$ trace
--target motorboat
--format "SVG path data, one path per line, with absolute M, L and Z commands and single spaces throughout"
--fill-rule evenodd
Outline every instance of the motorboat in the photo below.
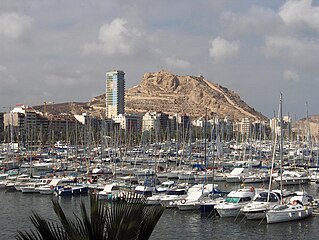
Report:
M 214 189 L 214 193 L 209 195 L 209 197 L 202 198 L 200 202 L 200 209 L 201 215 L 210 215 L 214 213 L 216 211 L 215 206 L 220 203 L 224 201 L 225 198 L 223 196 L 226 194 L 224 193 L 219 191 L 215 191 Z
M 221 202 L 215 205 L 215 209 L 216 209 L 220 217 L 234 217 L 238 216 L 241 212 L 240 213 L 240 209 L 253 200 L 256 193 L 256 192 L 254 187 L 239 189 L 236 191 L 231 191 L 227 196 L 224 201 Z
M 0 189 L 2 189 L 6 188 L 7 180 L 6 178 L 10 175 L 6 174 L 0 174 Z
M 226 182 L 231 183 L 241 183 L 243 180 L 245 176 L 246 175 L 242 172 L 244 172 L 244 168 L 234 168 L 226 177 Z
M 86 185 L 79 184 L 75 185 L 67 185 L 57 188 L 55 188 L 56 195 L 59 196 L 71 196 L 76 195 L 87 194 L 89 190 L 89 187 Z
M 147 204 L 152 205 L 160 204 L 165 207 L 168 208 L 178 207 L 177 206 L 177 202 L 179 202 L 181 200 L 186 198 L 187 196 L 188 187 L 185 187 L 177 186 L 173 188 L 168 190 L 163 194 L 158 194 L 151 196 L 147 198 Z
M 240 209 L 240 212 L 245 215 L 246 219 L 261 219 L 265 218 L 266 214 L 266 210 L 267 211 L 271 209 L 276 205 L 280 204 L 281 200 L 282 196 L 281 198 L 280 190 L 275 190 L 271 191 L 263 191 L 257 194 L 253 200 L 253 201 L 247 204 Z
M 175 182 L 176 181 L 173 181 L 169 180 L 171 181 L 166 181 L 162 182 L 159 186 L 156 186 L 155 191 L 158 193 L 164 193 L 176 185 Z
M 156 187 L 152 186 L 139 185 L 135 187 L 134 192 L 135 194 L 142 195 L 146 197 L 152 196 L 154 192 L 156 192 L 155 188 Z
M 47 185 L 53 180 L 50 178 L 46 179 L 39 179 L 34 181 L 29 184 L 21 186 L 20 187 L 20 191 L 23 193 L 34 193 L 38 192 L 37 188 L 43 186 Z
M 269 182 L 270 178 L 270 175 L 268 173 L 264 172 L 265 173 L 256 173 L 250 174 L 248 175 L 243 178 L 243 183 L 247 184 L 252 183 L 264 183 Z
M 99 192 L 98 193 L 98 198 L 100 199 L 104 199 L 108 200 L 113 201 L 119 197 L 120 195 L 120 187 L 118 183 L 114 182 L 111 183 L 107 184 L 106 184 L 103 190 Z
M 66 184 L 74 183 L 74 179 L 70 178 L 53 178 L 51 182 L 48 184 L 41 186 L 36 187 L 35 190 L 41 194 L 47 195 L 51 195 L 55 193 L 55 189 L 59 186 L 62 186 Z
M 205 184 L 207 185 L 202 184 L 198 184 L 189 188 L 187 197 L 177 202 L 177 206 L 179 210 L 185 211 L 186 210 L 195 210 L 200 209 L 201 201 L 202 201 L 206 198 L 211 198 L 213 192 L 213 188 L 213 184 Z M 214 186 L 215 188 L 217 185 Z
M 177 203 L 181 200 L 187 197 L 188 188 L 176 188 L 168 191 L 167 192 L 160 200 L 161 205 L 167 208 L 172 208 L 177 207 Z
M 153 196 L 151 195 L 156 194 L 156 184 L 158 180 L 159 179 L 153 178 L 144 178 L 144 179 L 139 181 L 139 184 L 141 185 L 138 185 L 135 187 L 133 192 L 138 195 L 146 197 Z
M 282 176 L 278 175 L 274 180 L 279 183 L 282 181 L 282 185 L 294 185 L 307 184 L 309 183 L 311 179 L 310 178 L 305 171 L 300 171 L 284 170 L 282 174 Z
M 20 188 L 21 186 L 25 186 L 29 184 L 31 184 L 29 183 L 35 179 L 30 178 L 30 176 L 26 174 L 23 174 L 15 177 L 13 177 L 7 178 L 8 182 L 7 181 L 6 188 L 9 189 L 14 189 L 18 191 L 22 190 Z

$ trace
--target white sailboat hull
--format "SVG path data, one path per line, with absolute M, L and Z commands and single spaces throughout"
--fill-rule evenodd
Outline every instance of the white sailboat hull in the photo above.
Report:
M 241 209 L 241 211 L 246 217 L 249 220 L 264 219 L 266 216 L 266 212 L 270 209 L 272 209 L 274 205 L 278 204 L 278 202 L 255 202 L 248 204 Z
M 200 203 L 199 201 L 195 201 L 193 202 L 187 202 L 182 204 L 178 204 L 178 209 L 182 211 L 185 211 L 196 210 L 200 209 Z
M 306 207 L 308 206 L 303 206 L 299 205 L 294 207 L 292 206 L 287 207 L 289 208 L 281 209 L 276 210 L 278 209 L 269 210 L 266 214 L 267 223 L 276 223 L 292 221 L 299 220 L 309 217 L 312 213 L 312 208 Z
M 240 209 L 245 205 L 235 204 L 218 204 L 215 208 L 220 216 L 221 217 L 236 217 L 241 214 Z

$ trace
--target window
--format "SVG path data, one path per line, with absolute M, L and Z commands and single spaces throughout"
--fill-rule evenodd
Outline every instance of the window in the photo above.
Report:
M 230 203 L 238 203 L 240 199 L 241 198 L 235 197 L 226 197 L 225 202 Z

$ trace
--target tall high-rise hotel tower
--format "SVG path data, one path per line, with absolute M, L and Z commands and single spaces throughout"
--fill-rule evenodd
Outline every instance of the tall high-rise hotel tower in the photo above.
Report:
M 124 114 L 125 108 L 125 80 L 124 76 L 125 74 L 123 71 L 115 70 L 106 73 L 106 117 L 111 118 L 112 118 L 120 114 Z

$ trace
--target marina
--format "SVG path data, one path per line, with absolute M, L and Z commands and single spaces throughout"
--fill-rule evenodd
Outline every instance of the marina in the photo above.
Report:
M 101 156 L 106 150 L 100 146 L 91 151 L 90 158 L 79 153 L 89 152 L 87 148 L 82 151 L 80 146 L 55 147 L 43 152 L 32 152 L 32 156 L 26 156 L 27 152 L 15 151 L 15 159 L 26 159 L 18 162 L 12 158 L 11 165 L 7 164 L 9 154 L 3 153 L 0 198 L 6 212 L 2 217 L 3 234 L 9 239 L 13 239 L 17 230 L 28 229 L 31 224 L 28 217 L 34 211 L 46 217 L 53 218 L 51 198 L 58 198 L 62 206 L 67 208 L 70 214 L 75 213 L 81 201 L 88 203 L 90 194 L 98 194 L 100 201 L 113 202 L 124 198 L 131 192 L 142 195 L 148 199 L 148 204 L 160 204 L 166 208 L 150 239 L 204 239 L 213 235 L 217 236 L 227 228 L 233 236 L 248 236 L 252 239 L 258 239 L 261 232 L 266 236 L 273 237 L 280 233 L 280 228 L 286 228 L 288 223 L 290 227 L 291 235 L 301 234 L 303 229 L 294 228 L 290 226 L 305 226 L 310 232 L 312 227 L 318 220 L 317 215 L 318 199 L 317 166 L 314 160 L 317 156 L 315 151 L 303 158 L 284 151 L 282 165 L 271 163 L 280 160 L 280 151 L 274 147 L 274 154 L 261 154 L 261 150 L 272 143 L 268 142 L 259 143 L 250 148 L 251 158 L 233 158 L 231 143 L 223 143 L 224 153 L 218 156 L 216 146 L 213 141 L 207 141 L 207 150 L 198 158 L 198 151 L 193 154 L 184 147 L 189 153 L 189 157 L 176 153 L 175 144 L 164 143 L 152 146 L 152 152 L 136 146 L 134 151 L 127 150 L 130 154 L 121 156 L 122 150 L 116 149 L 107 149 L 112 154 Z M 286 218 L 287 223 L 275 223 L 279 217 L 271 217 L 272 212 L 277 213 L 284 210 L 289 211 Z M 294 206 L 294 198 L 303 193 L 310 194 L 307 198 L 300 197 L 302 205 Z M 290 218 L 292 208 L 295 209 L 297 218 Z M 283 191 L 278 190 L 281 185 L 278 179 L 282 179 Z M 242 156 L 245 149 L 235 150 Z M 13 226 L 9 226 L 11 221 L 18 222 Z M 78 157 L 76 157 L 75 149 L 79 149 Z M 280 205 L 284 200 L 289 205 Z M 199 143 L 193 142 L 193 149 Z M 248 232 L 253 225 L 253 232 Z M 20 216 L 25 219 L 20 222 Z M 162 151 L 165 147 L 169 151 Z M 290 179 L 288 184 L 286 175 Z M 283 215 L 279 219 L 286 219 Z
M 179 239 L 317 239 L 319 222 L 319 118 L 317 106 L 319 85 L 317 60 L 319 56 L 319 0 L 241 1 L 167 1 L 93 1 L 31 1 L 7 0 L 1 5 L 0 20 L 0 222 L 0 239 L 32 240 L 27 230 L 37 229 L 45 240 L 50 234 L 63 238 L 78 239 L 88 235 L 91 240 L 96 238 L 165 240 Z M 76 221 L 65 220 L 62 209 Z
M 104 203 L 106 208 L 120 207 L 123 202 L 132 208 L 136 197 L 143 199 L 142 207 L 154 206 L 148 209 L 156 208 L 160 210 L 160 215 L 164 222 L 156 226 L 162 233 L 157 236 L 156 229 L 151 238 L 162 239 L 168 220 L 184 215 L 194 219 L 196 225 L 205 225 L 208 221 L 221 226 L 225 218 L 233 219 L 234 223 L 243 226 L 258 222 L 258 226 L 288 223 L 293 224 L 317 218 L 319 203 L 318 186 L 319 146 L 308 139 L 293 138 L 289 135 L 284 134 L 282 108 L 282 94 L 280 94 L 280 116 L 277 123 L 280 128 L 275 131 L 275 135 L 262 134 L 262 129 L 255 129 L 259 134 L 250 133 L 238 135 L 228 135 L 219 130 L 220 124 L 207 125 L 207 112 L 200 132 L 192 136 L 199 129 L 183 128 L 176 131 L 176 139 L 168 135 L 168 140 L 159 141 L 164 135 L 151 138 L 152 129 L 145 137 L 144 132 L 139 136 L 128 135 L 128 131 L 113 129 L 107 137 L 103 131 L 94 138 L 90 129 L 82 129 L 86 139 L 78 142 L 77 124 L 75 136 L 71 139 L 68 132 L 64 141 L 60 140 L 51 144 L 43 145 L 30 135 L 24 142 L 13 142 L 14 138 L 10 138 L 11 142 L 0 146 L 1 194 L 20 198 L 43 200 L 45 207 L 49 207 L 50 199 L 57 198 L 61 206 L 71 200 L 72 206 L 67 207 L 70 214 L 77 214 L 80 202 L 90 203 L 88 195 L 94 195 L 95 203 Z M 175 226 L 174 231 L 166 239 L 180 239 L 178 230 L 184 233 L 183 229 L 190 228 L 195 223 L 179 224 L 175 219 L 171 224 Z M 197 234 L 203 234 L 196 231 L 183 238 L 202 239 Z M 16 225 L 15 232 L 23 230 L 23 226 Z M 11 237 L 16 235 L 12 232 L 8 231 Z M 257 235 L 251 235 L 251 239 L 257 238 Z M 36 201 L 33 208 L 38 209 Z M 74 201 L 79 201 L 74 206 Z M 207 235 L 203 239 L 211 236 Z
M 205 239 L 209 238 L 220 239 L 236 239 L 240 238 L 255 239 L 260 239 L 261 237 L 265 239 L 281 239 L 284 235 L 286 239 L 299 239 L 306 238 L 311 240 L 317 238 L 317 227 L 319 223 L 319 217 L 315 215 L 303 220 L 277 224 L 267 224 L 266 220 L 247 220 L 241 216 L 236 218 L 222 218 L 217 215 L 209 216 L 202 216 L 199 210 L 193 211 L 180 211 L 176 209 L 166 209 L 154 230 L 150 240 L 175 239 Z M 57 197 L 53 195 L 29 194 L 22 194 L 21 192 L 13 191 L 7 192 L 1 189 L 0 194 L 0 203 L 2 207 L 0 223 L 1 227 L 1 238 L 11 240 L 15 239 L 16 230 L 28 230 L 31 225 L 29 217 L 33 211 L 48 219 L 54 219 L 55 217 L 52 207 L 51 198 Z M 79 209 L 80 202 L 83 201 L 88 205 L 89 200 L 88 196 L 63 197 L 58 197 L 61 205 L 66 212 L 71 215 Z M 312 194 L 317 194 L 317 186 L 313 184 L 308 184 L 306 190 Z M 225 189 L 234 189 L 238 186 L 234 184 Z

